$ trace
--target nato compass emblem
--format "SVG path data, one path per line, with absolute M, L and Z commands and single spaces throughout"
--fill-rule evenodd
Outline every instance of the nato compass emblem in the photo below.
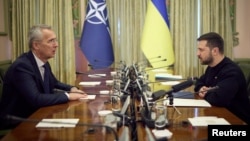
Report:
M 87 14 L 86 15 L 86 19 L 89 23 L 94 24 L 103 24 L 107 26 L 107 18 L 108 18 L 107 16 L 106 5 L 105 1 L 101 2 L 98 2 L 100 3 L 93 1 L 95 0 L 90 0 L 89 4 L 88 2 L 88 7 L 89 9 Z

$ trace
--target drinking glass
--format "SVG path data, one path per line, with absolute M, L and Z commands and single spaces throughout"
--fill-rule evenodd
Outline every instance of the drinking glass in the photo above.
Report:
M 117 95 L 111 95 L 111 103 L 112 111 L 120 111 L 121 109 L 121 100 L 119 96 Z
M 155 128 L 158 130 L 164 129 L 166 125 L 166 106 L 162 105 L 156 105 L 155 110 Z

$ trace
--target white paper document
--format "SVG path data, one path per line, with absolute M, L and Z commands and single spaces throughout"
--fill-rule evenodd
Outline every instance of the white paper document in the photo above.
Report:
M 92 78 L 96 78 L 105 77 L 107 75 L 105 74 L 89 74 L 88 77 Z
M 75 127 L 79 120 L 80 119 L 42 119 L 36 126 L 36 128 L 53 128 L 57 127 L 55 128 L 66 127 Z
M 152 132 L 156 137 L 157 138 L 161 138 L 165 137 L 169 139 L 172 137 L 173 133 L 168 130 L 169 129 L 159 130 L 153 129 Z
M 170 85 L 171 86 L 176 85 L 180 83 L 180 81 L 167 81 L 165 82 L 161 82 L 161 85 Z
M 183 79 L 181 75 L 174 75 L 167 73 L 159 73 L 155 74 L 155 76 L 156 79 L 169 80 L 182 80 Z
M 206 116 L 202 117 L 202 116 L 200 117 L 188 118 L 189 122 L 193 125 L 191 126 L 201 126 L 216 125 L 230 125 L 230 123 L 223 118 L 218 118 L 214 116 Z
M 173 101 L 173 106 L 185 106 L 196 107 L 211 107 L 211 103 L 210 105 L 206 100 L 200 99 L 186 99 L 178 98 L 174 98 Z M 167 106 L 172 106 L 172 105 L 169 104 L 169 100 L 168 99 L 164 101 Z
M 96 95 L 88 95 L 88 96 L 84 98 L 80 98 L 80 100 L 87 99 L 92 99 L 90 100 L 95 99 Z
M 84 86 L 93 86 L 100 85 L 102 83 L 99 81 L 91 81 L 87 82 L 80 82 L 79 85 Z
M 105 95 L 107 95 L 111 92 L 108 90 L 102 90 L 100 91 L 99 92 L 99 93 Z

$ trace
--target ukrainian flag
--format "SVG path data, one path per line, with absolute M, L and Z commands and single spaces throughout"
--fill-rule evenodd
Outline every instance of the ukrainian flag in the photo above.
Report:
M 174 55 L 172 39 L 170 34 L 169 25 L 168 15 L 167 11 L 166 0 L 149 0 L 143 31 L 142 36 L 141 45 L 141 49 L 153 68 L 155 68 L 172 65 L 174 62 Z M 154 58 L 158 56 L 162 56 L 161 57 L 158 61 L 149 58 Z M 165 60 L 163 59 L 167 59 L 166 61 L 162 61 L 160 60 Z

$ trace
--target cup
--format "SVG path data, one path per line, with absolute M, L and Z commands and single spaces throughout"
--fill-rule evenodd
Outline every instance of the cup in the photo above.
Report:
M 114 75 L 113 78 L 113 87 L 114 89 L 119 91 L 121 86 L 120 87 L 121 79 L 119 75 Z
M 155 129 L 159 130 L 164 129 L 165 129 L 166 123 L 166 106 L 162 105 L 157 105 L 155 108 Z
M 111 95 L 111 103 L 112 111 L 120 111 L 121 109 L 121 100 L 119 96 L 115 95 Z

